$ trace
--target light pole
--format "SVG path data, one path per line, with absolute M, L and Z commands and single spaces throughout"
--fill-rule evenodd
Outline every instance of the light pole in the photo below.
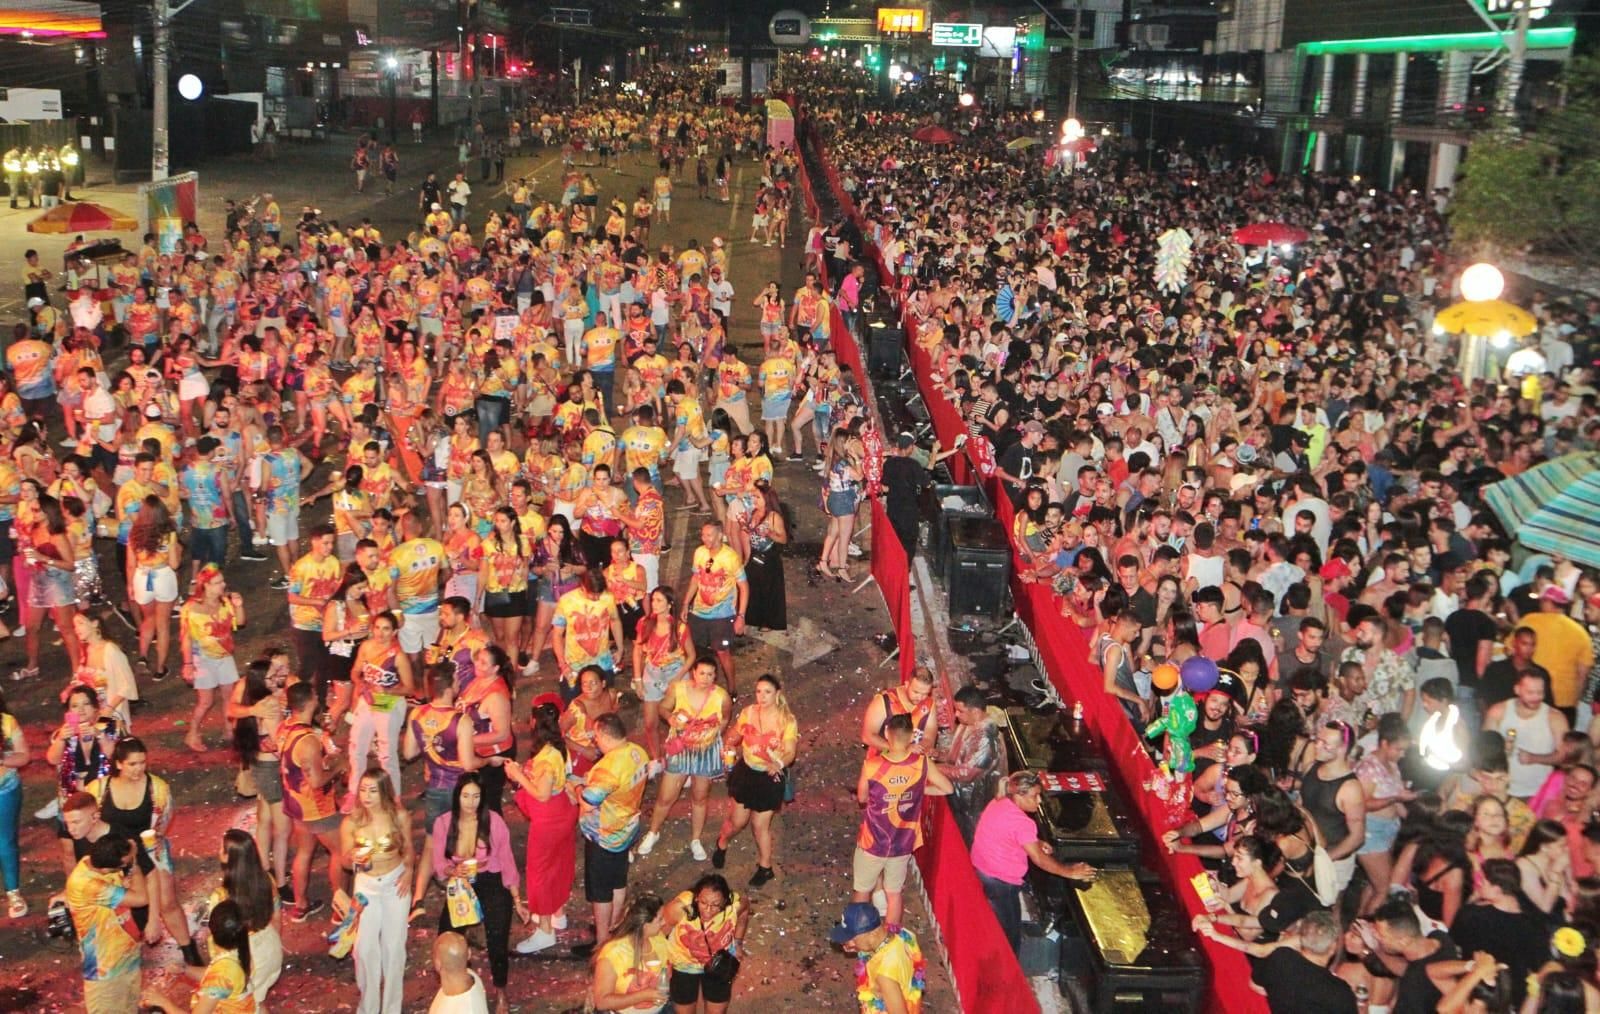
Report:
M 153 0 L 152 111 L 152 182 L 159 182 L 169 177 L 170 146 L 169 115 L 169 63 L 172 46 L 171 31 L 171 19 L 196 1 L 188 0 L 171 7 L 168 0 Z
M 399 63 L 398 59 L 392 54 L 384 60 L 385 76 L 387 80 L 388 102 L 388 124 L 389 142 L 392 146 L 397 143 L 396 121 L 397 111 L 397 82 Z

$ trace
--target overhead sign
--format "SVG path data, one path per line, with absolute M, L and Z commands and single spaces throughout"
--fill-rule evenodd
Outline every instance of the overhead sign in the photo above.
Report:
M 1538 20 L 1548 16 L 1554 0 L 1482 0 L 1482 6 L 1489 15 L 1497 17 L 1505 16 L 1510 17 L 1520 12 L 1525 2 L 1529 6 L 1529 20 Z
M 551 22 L 558 25 L 566 25 L 584 27 L 592 25 L 592 11 L 587 8 L 551 7 L 549 13 Z
M 798 10 L 786 9 L 775 14 L 769 22 L 769 39 L 776 46 L 802 46 L 810 40 L 811 34 L 810 19 Z
M 942 23 L 936 22 L 932 24 L 931 35 L 932 44 L 936 47 L 951 47 L 974 48 L 981 46 L 983 31 L 983 25 L 974 23 Z
M 979 58 L 990 58 L 1009 59 L 1013 57 L 1016 44 L 1016 30 L 1014 26 L 986 26 L 983 30 L 978 53 Z
M 880 33 L 916 34 L 926 30 L 926 10 L 919 8 L 893 8 L 886 7 L 877 9 L 877 28 Z

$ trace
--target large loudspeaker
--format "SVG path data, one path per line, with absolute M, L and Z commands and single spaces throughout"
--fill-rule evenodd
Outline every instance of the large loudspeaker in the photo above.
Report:
M 903 329 L 878 321 L 873 321 L 865 328 L 868 338 L 868 371 L 873 376 L 895 376 L 900 372 L 904 341 Z
M 993 518 L 976 518 L 947 515 L 948 543 L 946 570 L 946 586 L 950 616 L 979 615 L 998 618 L 1001 614 L 1009 581 L 1011 551 L 1005 528 Z

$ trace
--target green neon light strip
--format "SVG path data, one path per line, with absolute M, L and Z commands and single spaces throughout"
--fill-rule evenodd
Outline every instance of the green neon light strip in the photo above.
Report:
M 1302 43 L 1297 47 L 1303 55 L 1412 52 L 1479 51 L 1498 49 L 1500 42 L 1499 33 L 1486 32 L 1401 36 L 1366 39 L 1349 39 Z M 1562 49 L 1570 47 L 1575 42 L 1576 28 L 1569 27 L 1531 28 L 1526 35 L 1529 49 Z

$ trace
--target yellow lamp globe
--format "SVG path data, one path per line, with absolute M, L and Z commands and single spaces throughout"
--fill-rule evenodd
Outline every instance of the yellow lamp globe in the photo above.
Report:
M 1504 290 L 1504 279 L 1501 271 L 1491 264 L 1479 262 L 1470 266 L 1463 271 L 1460 280 L 1461 293 L 1464 299 L 1471 302 L 1478 302 L 1498 299 Z

